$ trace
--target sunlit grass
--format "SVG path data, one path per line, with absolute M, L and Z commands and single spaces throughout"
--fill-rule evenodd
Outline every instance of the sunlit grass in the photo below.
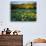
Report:
M 15 9 L 17 10 L 12 10 L 11 13 L 11 20 L 14 21 L 36 21 L 36 10 L 34 9 Z

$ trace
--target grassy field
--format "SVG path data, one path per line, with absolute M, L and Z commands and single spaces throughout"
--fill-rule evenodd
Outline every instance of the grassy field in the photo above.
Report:
M 30 8 L 26 9 L 22 8 L 23 9 L 18 8 L 17 9 L 11 10 L 11 21 L 36 21 L 36 9 L 28 9 Z

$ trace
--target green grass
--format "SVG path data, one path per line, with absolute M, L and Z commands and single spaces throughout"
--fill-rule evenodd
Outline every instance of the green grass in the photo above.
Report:
M 16 10 L 11 10 L 11 21 L 36 21 L 36 9 L 14 9 Z

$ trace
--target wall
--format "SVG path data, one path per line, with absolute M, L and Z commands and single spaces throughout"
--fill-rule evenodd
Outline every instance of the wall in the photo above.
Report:
M 46 0 L 44 1 L 43 0 L 37 0 L 37 1 L 35 0 L 37 2 L 37 21 L 36 22 L 12 22 L 10 21 L 10 1 L 13 1 L 13 0 L 10 0 L 8 1 L 8 0 L 6 0 L 4 1 L 4 0 L 2 0 L 0 1 L 0 31 L 3 30 L 5 28 L 6 29 L 8 26 L 13 32 L 15 29 L 21 30 L 23 32 L 23 40 L 25 41 L 23 42 L 25 46 L 26 43 L 33 40 L 31 40 L 38 37 L 42 37 L 45 38 L 46 37 L 46 10 L 45 9 L 46 9 L 45 3 L 46 4 Z M 33 2 L 34 0 L 32 0 Z M 17 0 L 18 1 L 18 0 Z M 25 1 L 26 1 L 26 0 Z M 28 1 L 28 0 L 27 0 Z M 31 1 L 31 0 L 30 0 Z
M 0 35 L 0 46 L 23 46 L 23 35 Z
M 33 46 L 46 46 L 46 43 L 33 43 Z

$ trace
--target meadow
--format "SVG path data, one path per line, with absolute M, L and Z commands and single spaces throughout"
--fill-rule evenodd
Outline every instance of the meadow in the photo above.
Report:
M 23 9 L 16 8 L 18 9 L 11 10 L 11 20 L 14 21 L 36 21 L 36 9 L 27 9 L 21 8 Z

